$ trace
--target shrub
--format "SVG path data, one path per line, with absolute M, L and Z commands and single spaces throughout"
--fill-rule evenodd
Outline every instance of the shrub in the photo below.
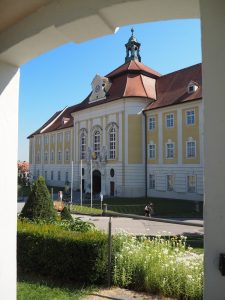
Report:
M 64 220 L 73 221 L 73 218 L 70 213 L 68 209 L 66 208 L 68 207 L 64 207 L 62 211 L 61 212 L 61 220 Z
M 54 224 L 40 224 L 28 223 L 20 220 L 18 221 L 17 248 L 17 257 L 18 265 L 22 272 L 32 272 L 40 275 L 44 275 L 57 278 L 64 278 L 78 282 L 89 283 L 104 283 L 106 278 L 107 254 L 107 235 L 98 231 L 89 231 L 85 233 L 67 231 Z
M 116 241 L 117 251 L 114 263 L 114 284 L 124 287 L 131 287 L 134 289 L 156 293 L 161 293 L 167 296 L 171 296 L 180 299 L 185 299 L 200 300 L 203 296 L 203 257 L 192 252 L 191 249 L 186 250 L 185 240 L 184 236 L 179 239 L 175 237 L 168 240 L 163 239 L 159 236 L 151 240 L 144 238 L 142 240 L 138 240 L 134 237 L 122 235 L 117 237 L 117 243 Z
M 32 219 L 30 220 L 38 219 L 42 219 L 46 220 L 55 219 L 56 217 L 56 211 L 54 210 L 53 203 L 50 196 L 47 186 L 46 186 L 44 178 L 40 175 L 37 180 L 33 183 L 32 189 L 27 201 L 24 206 L 21 212 L 20 217 L 25 218 Z

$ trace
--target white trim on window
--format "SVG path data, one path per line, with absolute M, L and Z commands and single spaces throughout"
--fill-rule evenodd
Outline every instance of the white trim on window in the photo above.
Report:
M 168 141 L 166 144 L 165 151 L 166 159 L 174 159 L 175 155 L 175 143 L 169 140 Z
M 195 109 L 190 109 L 192 110 L 187 110 L 186 113 L 186 125 L 191 126 L 189 125 L 194 125 L 195 123 Z
M 174 191 L 175 180 L 175 176 L 173 175 L 166 175 L 167 190 L 168 191 Z
M 149 117 L 148 128 L 151 132 L 152 131 L 156 128 L 156 117 L 155 116 L 151 116 Z
M 191 138 L 189 138 L 187 142 L 186 140 L 186 158 L 190 159 L 191 157 L 191 159 L 196 158 L 196 141 Z
M 156 158 L 156 144 L 155 144 L 152 142 L 150 142 L 148 146 L 148 159 L 151 160 L 155 160 Z
M 153 174 L 149 174 L 149 189 L 155 189 L 155 175 Z
M 197 180 L 196 175 L 187 175 L 187 192 L 192 193 L 196 193 L 197 187 Z
M 174 126 L 174 113 L 170 113 L 166 114 L 166 128 L 173 128 Z
M 111 160 L 115 160 L 116 158 L 116 129 L 115 127 L 111 127 L 109 131 L 109 159 Z
M 61 161 L 62 159 L 62 152 L 60 151 L 58 151 L 58 161 Z
M 97 159 L 100 155 L 101 139 L 101 134 L 100 130 L 96 129 L 93 134 L 93 149 L 96 155 L 96 157 Z

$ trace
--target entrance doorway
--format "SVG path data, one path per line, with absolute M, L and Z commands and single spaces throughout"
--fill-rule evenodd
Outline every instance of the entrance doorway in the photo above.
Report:
M 101 172 L 98 170 L 94 170 L 93 173 L 93 191 L 94 195 L 96 193 L 100 193 L 101 191 Z

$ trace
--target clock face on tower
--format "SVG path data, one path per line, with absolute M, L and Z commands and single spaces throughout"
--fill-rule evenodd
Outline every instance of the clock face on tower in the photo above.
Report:
M 100 90 L 100 85 L 97 85 L 95 88 L 95 93 L 98 93 Z

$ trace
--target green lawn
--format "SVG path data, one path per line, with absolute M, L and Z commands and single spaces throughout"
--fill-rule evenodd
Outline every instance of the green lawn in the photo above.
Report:
M 159 198 L 148 198 L 147 200 L 144 198 L 108 198 L 103 200 L 103 204 L 106 203 L 108 207 L 108 210 L 123 213 L 131 214 L 144 215 L 144 206 L 150 202 L 154 203 L 154 212 L 155 212 L 154 216 L 169 217 L 188 217 L 186 218 L 193 217 L 202 217 L 203 205 L 201 202 L 199 212 L 196 211 L 196 204 L 194 201 L 184 200 L 171 199 Z M 93 201 L 93 205 L 100 205 L 99 201 Z
M 76 287 L 71 282 L 70 284 L 66 283 L 56 282 L 52 280 L 34 277 L 33 275 L 20 275 L 21 278 L 18 280 L 17 287 L 17 300 L 57 300 L 75 300 L 81 299 L 85 296 L 97 289 L 93 287 L 82 287 L 80 286 Z
M 107 210 L 127 214 L 134 214 L 144 216 L 144 206 L 150 202 L 154 203 L 154 216 L 163 217 L 170 217 L 193 218 L 202 218 L 203 214 L 203 204 L 201 201 L 199 204 L 199 211 L 196 211 L 196 202 L 187 200 L 168 199 L 162 198 L 148 198 L 147 200 L 144 198 L 105 198 L 102 205 L 107 204 Z M 72 205 L 72 212 L 76 213 L 93 214 L 97 215 L 101 213 L 100 204 L 100 200 L 93 200 L 93 209 L 90 208 L 90 201 L 84 203 L 82 207 L 79 205 Z

